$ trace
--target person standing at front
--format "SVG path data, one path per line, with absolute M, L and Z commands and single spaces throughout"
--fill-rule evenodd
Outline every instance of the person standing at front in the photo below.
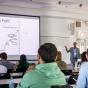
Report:
M 74 41 L 73 46 L 72 48 L 71 46 L 69 50 L 66 45 L 65 47 L 68 54 L 70 51 L 70 59 L 71 63 L 75 66 L 75 63 L 80 56 L 79 49 L 78 47 L 77 49 L 77 43 L 75 42 Z

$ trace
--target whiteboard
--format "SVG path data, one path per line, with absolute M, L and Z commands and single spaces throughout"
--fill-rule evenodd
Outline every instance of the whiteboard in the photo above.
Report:
M 64 47 L 65 46 L 69 47 L 70 46 L 69 41 L 69 37 L 65 37 L 55 36 L 41 36 L 41 40 L 40 38 L 41 44 L 48 43 L 52 43 L 56 45 L 57 49 L 57 50 L 62 52 L 62 58 L 66 59 L 64 58 L 70 58 L 69 53 L 67 53 Z
M 37 51 L 39 47 L 39 17 L 27 17 L 29 18 L 23 17 L 25 18 L 19 17 L 0 17 L 0 53 L 5 52 L 9 55 L 18 55 L 22 54 L 31 55 L 37 55 Z

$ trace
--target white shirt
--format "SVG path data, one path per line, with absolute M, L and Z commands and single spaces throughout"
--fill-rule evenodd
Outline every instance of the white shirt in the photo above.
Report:
M 0 66 L 0 73 L 7 73 L 7 68 L 5 66 L 1 65 Z
M 86 88 L 88 88 L 88 62 L 84 62 L 86 63 L 82 64 L 79 74 L 77 82 L 77 87 L 75 88 L 85 88 L 86 85 Z

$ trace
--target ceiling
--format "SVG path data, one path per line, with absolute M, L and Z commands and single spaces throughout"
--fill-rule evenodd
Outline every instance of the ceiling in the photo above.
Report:
M 36 9 L 53 10 L 54 11 L 62 11 L 75 13 L 79 13 L 88 14 L 88 0 L 0 0 L 0 6 L 9 6 L 24 7 Z

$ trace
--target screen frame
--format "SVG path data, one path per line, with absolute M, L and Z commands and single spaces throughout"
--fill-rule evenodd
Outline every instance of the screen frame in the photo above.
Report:
M 40 46 L 40 16 L 28 15 L 18 14 L 6 13 L 0 13 L 0 16 L 5 16 L 9 17 L 10 16 L 15 17 L 13 16 L 17 17 L 15 16 L 20 17 L 22 16 L 23 17 L 30 17 L 39 18 L 39 48 Z M 20 58 L 19 59 L 20 55 L 8 55 L 9 59 L 8 57 L 8 60 L 13 61 L 19 60 Z M 27 56 L 27 60 L 30 61 L 37 61 L 37 55 L 25 55 Z M 17 59 L 15 59 L 16 56 Z

